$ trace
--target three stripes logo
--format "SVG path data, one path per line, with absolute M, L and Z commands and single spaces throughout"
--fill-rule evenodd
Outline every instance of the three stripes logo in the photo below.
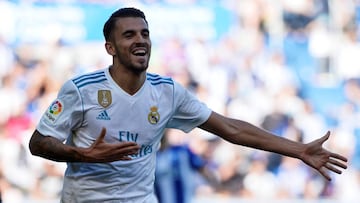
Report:
M 98 120 L 111 120 L 107 112 L 106 111 L 105 109 L 103 112 L 102 110 L 96 118 Z

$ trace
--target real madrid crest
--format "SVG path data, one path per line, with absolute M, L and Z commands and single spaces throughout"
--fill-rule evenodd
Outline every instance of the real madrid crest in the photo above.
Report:
M 159 122 L 160 118 L 160 114 L 158 112 L 158 108 L 156 106 L 152 106 L 150 109 L 150 113 L 148 115 L 148 120 L 150 124 L 157 124 Z
M 98 90 L 98 102 L 101 106 L 105 108 L 109 106 L 112 102 L 112 98 L 111 91 L 109 90 Z

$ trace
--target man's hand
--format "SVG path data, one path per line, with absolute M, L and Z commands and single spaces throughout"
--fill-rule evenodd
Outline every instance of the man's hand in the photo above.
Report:
M 141 148 L 134 142 L 129 142 L 111 143 L 107 143 L 103 140 L 106 134 L 106 130 L 107 129 L 103 128 L 102 129 L 99 136 L 89 148 L 85 148 L 83 151 L 84 162 L 92 162 L 96 163 L 105 162 L 109 162 L 123 160 L 131 160 L 130 156 L 128 155 L 133 155 L 138 153 L 138 150 Z
M 324 136 L 307 144 L 306 143 L 306 148 L 300 158 L 302 161 L 315 169 L 323 176 L 328 180 L 331 181 L 331 178 L 328 172 L 329 171 L 331 171 L 340 174 L 342 173 L 341 168 L 346 169 L 347 167 L 345 163 L 346 161 L 347 163 L 347 158 L 335 153 L 333 153 L 323 148 L 322 146 L 325 141 L 327 141 L 330 135 L 330 134 L 329 130 Z

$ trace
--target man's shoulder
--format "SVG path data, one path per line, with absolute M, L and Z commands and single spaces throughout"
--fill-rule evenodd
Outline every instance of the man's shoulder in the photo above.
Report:
M 173 86 L 174 84 L 174 82 L 172 78 L 167 76 L 159 75 L 160 74 L 151 73 L 147 72 L 146 75 L 146 79 L 150 84 L 154 86 L 163 85 L 169 85 Z
M 100 70 L 95 70 L 88 72 L 76 75 L 68 81 L 72 82 L 78 89 L 79 89 L 89 85 L 103 82 L 107 80 L 106 73 L 105 74 L 106 69 L 98 69 Z

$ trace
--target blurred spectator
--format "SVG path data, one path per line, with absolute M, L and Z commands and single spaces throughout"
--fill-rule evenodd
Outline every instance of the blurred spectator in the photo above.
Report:
M 4 57 L 3 58 L 0 62 L 0 78 L 2 78 L 6 75 L 11 71 L 11 67 L 13 67 L 14 60 L 14 56 L 13 51 L 9 45 L 4 43 L 6 43 L 7 42 L 3 39 L 2 38 L 0 33 L 0 55 Z
M 186 134 L 177 130 L 168 130 L 162 139 L 161 147 L 157 153 L 157 169 L 155 175 L 155 192 L 160 203 L 190 203 L 195 194 L 197 185 L 197 180 L 196 176 L 200 175 L 210 180 L 210 184 L 216 183 L 216 178 L 209 170 L 206 165 L 207 165 L 206 160 L 198 154 L 195 153 L 189 146 L 186 139 Z
M 296 119 L 295 117 L 295 122 L 298 127 L 303 131 L 304 135 L 304 142 L 307 143 L 311 140 L 320 137 L 322 134 L 326 133 L 326 123 L 324 117 L 319 113 L 315 111 L 312 105 L 311 101 L 304 101 L 303 111 L 298 113 Z M 318 137 L 314 137 L 314 136 L 318 136 Z
M 263 200 L 268 199 L 275 199 L 277 195 L 278 190 L 278 186 L 277 181 L 275 175 L 266 169 L 268 161 L 266 154 L 261 152 L 255 152 L 250 158 L 250 163 L 249 170 L 246 174 L 244 178 L 244 190 L 243 194 L 244 198 L 254 199 L 254 198 Z
M 241 196 L 244 187 L 243 182 L 244 176 L 247 170 L 247 162 L 245 153 L 240 153 L 240 151 L 235 149 L 235 147 L 230 144 L 220 140 L 220 143 L 218 143 L 218 147 L 214 150 L 212 159 L 216 164 L 216 169 L 220 183 L 218 188 L 216 188 L 216 192 L 222 196 L 229 198 L 235 196 Z
M 271 132 L 275 133 L 279 135 L 283 135 L 285 131 L 289 124 L 289 120 L 288 116 L 281 112 L 275 110 L 275 111 L 265 116 L 263 122 L 261 123 L 261 127 Z M 279 167 L 282 161 L 282 156 L 278 154 L 269 154 L 267 158 L 262 160 L 266 161 L 267 170 L 271 171 L 272 173 L 277 174 L 278 170 Z

